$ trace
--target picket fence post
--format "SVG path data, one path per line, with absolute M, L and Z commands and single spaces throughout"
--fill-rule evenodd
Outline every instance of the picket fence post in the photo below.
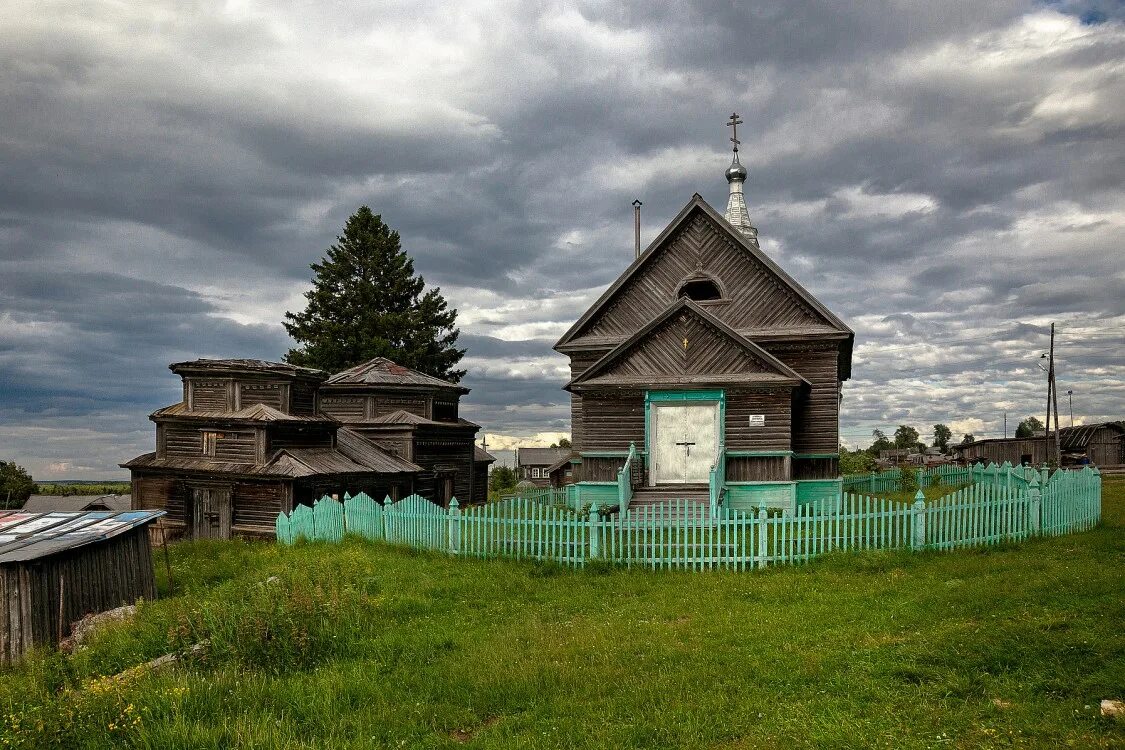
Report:
M 392 541 L 389 531 L 390 521 L 389 515 L 392 505 L 392 499 L 388 494 L 385 498 L 382 516 L 383 530 L 383 537 L 384 541 L 388 542 Z
M 600 556 L 599 543 L 599 536 L 597 532 L 599 521 L 599 512 L 596 500 L 591 506 L 588 518 L 588 526 L 590 545 L 590 559 L 596 559 Z
M 457 500 L 454 496 L 450 501 L 448 508 L 448 542 L 450 554 L 455 555 L 459 554 L 460 538 L 460 521 L 461 511 Z
M 915 501 L 913 505 L 914 515 L 914 521 L 912 545 L 912 549 L 916 551 L 926 548 L 926 506 L 924 493 L 919 489 L 915 496 Z
M 1042 526 L 1041 519 L 1041 493 L 1038 474 L 1033 474 L 1032 478 L 1029 483 L 1028 527 L 1029 535 L 1034 536 L 1039 534 Z
M 759 567 L 766 567 L 768 563 L 767 561 L 768 543 L 768 526 L 767 522 L 768 516 L 766 508 L 764 504 L 759 506 L 757 518 L 758 536 L 758 547 Z

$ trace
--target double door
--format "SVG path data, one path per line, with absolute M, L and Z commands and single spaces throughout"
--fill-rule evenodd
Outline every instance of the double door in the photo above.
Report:
M 190 490 L 192 510 L 192 536 L 196 539 L 229 539 L 231 535 L 231 489 L 227 487 L 194 487 Z
M 714 463 L 719 442 L 720 412 L 718 403 L 705 402 L 689 404 L 654 404 L 651 419 L 652 464 L 650 468 L 650 484 L 691 484 L 708 482 L 711 467 Z

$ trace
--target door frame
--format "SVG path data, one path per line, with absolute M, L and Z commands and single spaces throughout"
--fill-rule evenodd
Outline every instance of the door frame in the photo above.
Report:
M 197 509 L 196 491 L 219 492 L 225 493 L 227 498 L 225 512 L 225 517 L 220 515 L 218 527 L 216 536 L 206 537 L 214 539 L 228 539 L 232 537 L 234 491 L 234 483 L 214 482 L 186 482 L 186 499 L 190 505 L 190 514 L 185 513 L 186 526 L 190 531 L 190 538 L 198 539 L 196 523 Z M 218 512 L 223 513 L 221 507 Z
M 655 404 L 669 402 L 680 402 L 684 405 L 695 403 L 718 403 L 718 444 L 725 447 L 726 407 L 725 391 L 721 389 L 705 389 L 701 390 L 645 390 L 644 414 L 645 454 L 648 461 L 654 457 L 653 431 L 654 421 L 652 412 Z M 649 471 L 647 485 L 654 486 L 653 472 Z

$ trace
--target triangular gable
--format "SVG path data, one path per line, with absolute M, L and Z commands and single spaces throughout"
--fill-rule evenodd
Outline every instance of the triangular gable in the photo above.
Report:
M 656 387 L 670 385 L 715 384 L 738 384 L 795 386 L 808 383 L 803 377 L 761 347 L 742 336 L 692 301 L 682 298 L 567 384 L 566 389 L 580 390 L 590 387 Z
M 654 307 L 673 301 L 681 283 L 694 277 L 708 277 L 727 287 L 723 303 L 715 306 L 713 313 L 734 329 L 750 329 L 763 332 L 852 333 L 851 329 L 815 298 L 696 194 L 678 215 L 556 344 L 557 350 L 580 338 L 592 341 L 618 341 L 639 329 L 658 311 Z

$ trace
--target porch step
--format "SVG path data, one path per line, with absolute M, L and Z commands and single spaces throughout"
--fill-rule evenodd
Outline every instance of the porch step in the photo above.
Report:
M 677 520 L 685 516 L 693 518 L 708 518 L 710 514 L 710 495 L 708 486 L 695 484 L 636 488 L 629 505 L 630 515 L 640 515 L 659 514 L 659 508 L 663 505 L 664 519 Z

